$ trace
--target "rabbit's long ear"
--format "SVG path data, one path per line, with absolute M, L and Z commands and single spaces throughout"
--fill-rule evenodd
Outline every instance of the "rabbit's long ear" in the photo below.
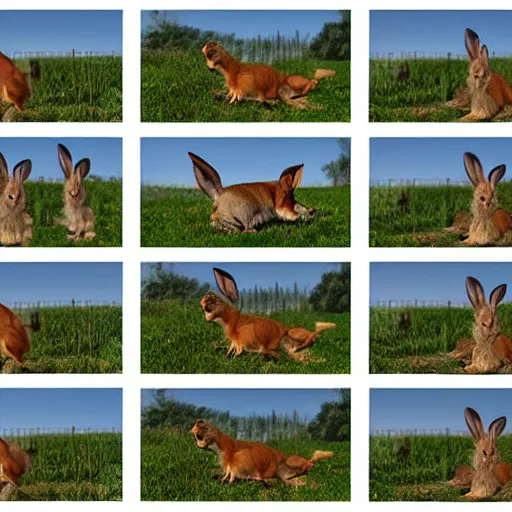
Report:
M 488 176 L 488 180 L 492 185 L 497 186 L 497 185 L 501 180 L 505 174 L 506 170 L 506 165 L 502 164 L 494 168 L 490 171 Z
M 493 310 L 495 311 L 500 302 L 502 301 L 505 296 L 507 289 L 507 284 L 503 284 L 498 286 L 491 292 L 489 302 Z
M 1 152 L 0 154 L 0 176 L 7 178 L 8 176 L 8 166 L 6 161 L 5 158 Z
M 59 162 L 66 179 L 70 179 L 73 172 L 73 168 L 72 159 L 71 155 L 68 149 L 62 144 L 58 144 L 58 152 Z
M 469 407 L 465 409 L 464 414 L 467 425 L 474 439 L 478 441 L 485 436 L 483 423 L 478 413 L 473 409 Z
M 480 56 L 480 60 L 485 71 L 486 72 L 490 71 L 489 62 L 489 56 L 488 49 L 486 45 L 485 45 L 481 47 Z
M 506 426 L 506 417 L 500 417 L 492 422 L 489 426 L 489 438 L 493 444 L 494 444 L 497 439 L 499 436 L 504 430 Z
M 85 158 L 83 159 L 82 159 L 76 164 L 75 169 L 75 173 L 78 173 L 83 180 L 89 173 L 91 167 L 91 163 L 89 158 Z
M 236 283 L 233 277 L 229 273 L 218 268 L 213 268 L 214 275 L 218 286 L 222 293 L 224 295 L 234 302 L 237 300 L 239 295 Z
M 463 158 L 464 160 L 464 164 L 467 175 L 471 182 L 475 187 L 480 183 L 485 182 L 485 178 L 482 165 L 477 156 L 469 152 L 465 152 Z
M 480 43 L 479 36 L 472 30 L 466 27 L 465 34 L 465 44 L 468 55 L 472 61 L 476 59 L 480 56 Z
M 466 289 L 468 297 L 474 309 L 478 312 L 486 303 L 484 290 L 480 282 L 474 277 L 468 276 L 466 279 Z
M 303 172 L 304 168 L 304 164 L 300 164 L 288 168 L 283 171 L 280 176 L 279 181 L 284 190 L 292 190 L 297 188 L 300 184 L 302 180 Z
M 15 165 L 13 172 L 13 174 L 16 180 L 19 184 L 23 183 L 27 179 L 31 172 L 32 166 L 31 160 L 24 160 Z
M 223 190 L 222 183 L 219 175 L 213 167 L 200 157 L 188 151 L 188 154 L 193 163 L 193 167 L 196 180 L 199 187 L 214 201 L 219 197 Z

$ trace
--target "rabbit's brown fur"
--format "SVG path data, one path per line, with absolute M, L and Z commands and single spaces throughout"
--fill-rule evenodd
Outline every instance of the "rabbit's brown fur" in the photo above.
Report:
M 304 165 L 294 166 L 284 170 L 278 181 L 271 182 L 247 183 L 223 187 L 220 176 L 214 168 L 199 156 L 189 152 L 198 186 L 213 200 L 214 210 L 210 218 L 212 227 L 217 230 L 238 232 L 242 231 L 248 233 L 256 231 L 256 227 L 276 217 L 286 221 L 294 222 L 302 218 L 309 219 L 316 213 L 316 209 L 306 207 L 295 200 L 294 195 L 295 190 L 301 183 Z
M 24 187 L 24 183 L 30 174 L 32 166 L 31 160 L 24 160 L 20 162 L 14 167 L 12 176 L 9 177 L 7 162 L 0 152 L 0 244 L 5 246 L 20 245 L 28 246 L 32 237 L 32 219 L 29 214 L 25 211 L 26 203 L 26 195 Z
M 501 328 L 497 313 L 497 307 L 504 297 L 507 289 L 505 284 L 496 287 L 490 294 L 489 302 L 486 301 L 484 290 L 480 282 L 472 277 L 466 277 L 466 288 L 469 299 L 475 311 L 475 323 L 473 333 L 475 343 L 471 357 L 471 364 L 464 369 L 468 373 L 494 373 L 503 366 L 512 363 L 512 340 L 500 332 Z
M 315 79 L 311 80 L 299 75 L 285 75 L 272 66 L 257 64 L 242 63 L 235 58 L 219 44 L 213 41 L 208 41 L 202 50 L 209 69 L 218 71 L 224 76 L 228 90 L 227 97 L 230 104 L 246 99 L 261 101 L 275 100 L 279 99 L 285 103 L 296 108 L 312 108 L 304 97 L 316 86 L 319 79 L 334 76 L 335 72 L 331 70 L 316 70 Z
M 297 455 L 286 456 L 281 451 L 261 443 L 236 440 L 224 433 L 209 421 L 200 419 L 196 421 L 190 432 L 194 435 L 197 446 L 202 449 L 210 449 L 216 452 L 223 475 L 222 480 L 231 483 L 237 478 L 264 481 L 277 478 L 287 485 L 304 485 L 304 481 L 292 479 L 308 472 L 318 460 L 333 457 L 333 452 L 316 451 L 311 459 L 306 459 Z
M 464 154 L 464 164 L 467 175 L 474 187 L 474 193 L 471 208 L 472 217 L 469 229 L 469 236 L 464 243 L 470 245 L 490 245 L 494 244 L 504 237 L 512 225 L 512 221 L 509 213 L 502 209 L 498 209 L 498 202 L 496 194 L 496 189 L 499 182 L 505 174 L 506 170 L 505 164 L 496 167 L 490 171 L 487 180 L 485 177 L 482 165 L 480 161 L 474 154 L 468 152 Z
M 58 154 L 61 167 L 65 177 L 64 194 L 64 213 L 65 217 L 61 222 L 66 225 L 69 232 L 68 238 L 71 240 L 92 239 L 95 237 L 94 226 L 94 214 L 92 209 L 86 205 L 86 191 L 83 182 L 90 170 L 90 160 L 87 158 L 80 160 L 73 169 L 72 157 L 67 148 L 61 144 L 58 144 Z
M 229 355 L 234 352 L 237 357 L 244 351 L 257 352 L 280 360 L 278 349 L 283 348 L 292 359 L 304 361 L 312 361 L 307 355 L 295 353 L 312 345 L 320 333 L 327 329 L 334 328 L 336 324 L 326 323 L 317 323 L 315 332 L 309 331 L 302 327 L 286 327 L 276 321 L 266 317 L 243 314 L 237 309 L 229 305 L 213 292 L 208 292 L 201 301 L 206 320 L 219 323 L 223 328 L 226 337 L 230 344 L 227 354 Z M 238 300 L 238 293 L 235 282 L 231 275 L 222 270 L 214 268 L 214 273 L 217 283 L 223 294 L 231 300 Z
M 468 92 L 472 111 L 461 119 L 463 121 L 477 121 L 490 119 L 506 106 L 512 104 L 512 91 L 506 79 L 500 75 L 493 72 L 490 68 L 488 50 L 485 45 L 481 47 L 478 35 L 470 29 L 466 29 L 465 34 L 465 43 L 468 55 L 470 59 L 469 75 L 467 80 Z

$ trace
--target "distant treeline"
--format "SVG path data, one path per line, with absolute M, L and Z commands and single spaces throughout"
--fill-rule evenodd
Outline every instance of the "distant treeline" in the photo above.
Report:
M 265 442 L 273 440 L 297 438 L 316 439 L 321 439 L 333 441 L 344 441 L 350 439 L 350 390 L 339 390 L 339 400 L 322 404 L 320 413 L 312 420 L 301 418 L 295 410 L 292 414 L 277 413 L 273 411 L 269 416 L 253 415 L 245 417 L 231 415 L 228 411 L 221 411 L 205 407 L 201 407 L 178 401 L 165 390 L 160 389 L 153 392 L 152 401 L 148 404 L 144 404 L 141 416 L 141 425 L 143 429 L 154 428 L 169 428 L 181 432 L 187 432 L 197 419 L 206 419 L 211 421 L 222 431 L 235 438 L 249 440 Z
M 339 264 L 339 269 L 322 274 L 320 283 L 310 291 L 299 287 L 298 283 L 294 283 L 293 288 L 283 288 L 277 281 L 273 288 L 264 288 L 256 286 L 252 289 L 239 289 L 240 299 L 239 305 L 244 312 L 269 314 L 274 312 L 297 311 L 317 311 L 333 313 L 350 312 L 350 263 Z M 210 283 L 200 283 L 197 279 L 182 275 L 174 271 L 172 264 L 155 263 L 151 266 L 151 270 L 147 277 L 142 281 L 141 296 L 143 300 L 163 300 L 176 299 L 184 302 L 200 300 L 210 288 Z
M 302 37 L 297 29 L 294 36 L 283 36 L 278 32 L 274 37 L 263 37 L 259 35 L 254 38 L 243 39 L 236 37 L 235 33 L 227 34 L 211 31 L 205 31 L 192 27 L 181 25 L 173 21 L 168 21 L 163 13 L 153 11 L 153 23 L 142 33 L 142 49 L 147 50 L 200 50 L 208 40 L 213 40 L 221 44 L 232 54 L 239 59 L 246 61 L 270 63 L 283 60 L 300 59 L 308 57 L 326 60 L 350 60 L 350 11 L 340 11 L 340 21 L 336 22 L 325 23 L 320 33 L 310 41 L 308 35 Z

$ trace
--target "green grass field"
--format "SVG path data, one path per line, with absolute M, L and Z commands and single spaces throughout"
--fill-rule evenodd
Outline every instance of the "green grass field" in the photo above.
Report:
M 445 228 L 451 226 L 457 213 L 464 211 L 469 213 L 473 195 L 473 187 L 451 186 L 420 186 L 400 187 L 370 187 L 370 247 L 465 247 L 458 235 L 444 232 Z M 499 184 L 497 193 L 500 207 L 512 212 L 512 182 Z M 405 209 L 400 206 L 399 201 L 403 190 L 409 193 L 409 207 Z M 505 244 L 510 245 L 508 238 Z
M 44 58 L 39 59 L 41 70 L 41 80 L 33 80 L 33 97 L 26 105 L 26 110 L 21 113 L 12 109 L 4 120 L 28 122 L 118 122 L 122 121 L 122 57 L 108 57 Z M 8 104 L 0 103 L 0 120 L 9 108 Z M 15 63 L 24 72 L 28 64 L 25 60 Z
M 281 103 L 269 107 L 253 101 L 232 105 L 212 95 L 212 91 L 223 89 L 224 79 L 220 73 L 209 71 L 201 51 L 170 51 L 152 52 L 144 51 L 142 55 L 142 75 L 141 118 L 143 122 L 350 122 L 350 61 L 319 61 L 315 60 L 289 61 L 273 64 L 282 72 L 290 74 L 299 74 L 312 78 L 316 69 L 334 69 L 337 73 L 336 77 L 321 80 L 316 88 L 307 97 L 311 104 L 322 106 L 324 110 L 299 110 Z
M 20 369 L 6 361 L 0 373 L 22 372 L 27 373 L 120 373 L 122 369 L 122 308 L 115 306 L 101 306 L 77 307 L 43 308 L 39 310 L 40 314 L 41 330 L 32 334 L 31 349 L 24 359 L 24 366 Z M 30 313 L 26 312 L 18 313 L 23 322 L 29 323 Z
M 146 247 L 345 247 L 350 246 L 350 187 L 324 188 L 299 188 L 295 195 L 297 201 L 319 210 L 314 218 L 309 221 L 287 222 L 276 219 L 260 227 L 258 233 L 224 233 L 214 231 L 210 224 L 210 216 L 213 211 L 212 201 L 199 190 L 180 188 L 143 186 L 141 210 L 141 246 Z
M 308 440 L 286 440 L 268 443 L 287 454 L 296 454 L 309 458 L 315 450 L 331 450 L 336 454 L 333 458 L 319 461 L 306 477 L 306 481 L 311 485 L 297 486 L 288 486 L 277 480 L 270 481 L 267 486 L 261 482 L 237 480 L 231 485 L 222 483 L 213 477 L 218 473 L 217 456 L 211 451 L 197 449 L 192 435 L 174 432 L 170 430 L 142 430 L 142 460 L 141 497 L 143 501 L 350 501 L 350 442 L 332 442 Z
M 417 435 L 408 437 L 410 444 L 409 456 L 399 449 L 404 443 L 404 437 L 370 437 L 370 501 L 466 501 L 461 497 L 470 490 L 452 488 L 446 484 L 454 475 L 456 468 L 462 465 L 471 465 L 474 452 L 474 443 L 471 437 Z M 499 437 L 498 444 L 501 460 L 512 461 L 512 436 Z M 512 486 L 508 485 L 489 501 L 512 501 Z
M 84 183 L 87 194 L 87 204 L 93 209 L 95 216 L 95 227 L 96 237 L 92 240 L 72 241 L 67 239 L 68 232 L 66 227 L 56 223 L 63 215 L 64 200 L 63 183 L 26 182 L 25 187 L 27 202 L 26 210 L 33 217 L 33 235 L 30 246 L 35 247 L 120 247 L 122 243 L 122 181 L 105 181 L 89 179 Z
M 300 362 L 289 359 L 283 351 L 281 361 L 266 361 L 262 355 L 245 352 L 238 357 L 226 356 L 228 344 L 224 339 L 224 332 L 219 324 L 206 322 L 200 304 L 186 304 L 170 301 L 152 302 L 146 301 L 142 303 L 141 333 L 141 367 L 143 373 L 167 373 L 171 374 L 212 373 L 317 373 L 326 374 L 350 372 L 350 314 L 334 314 L 310 312 L 291 312 L 274 314 L 269 316 L 287 325 L 305 327 L 313 330 L 316 321 L 337 323 L 337 328 L 324 331 L 308 351 L 316 359 L 325 359 L 325 362 Z
M 10 496 L 10 500 L 27 501 L 122 501 L 122 435 L 117 433 L 89 433 L 87 434 L 69 434 L 37 435 L 26 438 L 7 439 L 19 445 L 24 449 L 34 449 L 32 457 L 32 470 L 22 477 L 20 488 Z
M 474 312 L 472 308 L 410 308 L 411 328 L 399 329 L 399 314 L 401 310 L 395 309 L 370 308 L 370 373 L 463 373 L 463 364 L 446 355 L 455 348 L 456 340 L 465 337 L 471 337 L 474 323 Z M 512 334 L 512 304 L 504 304 L 497 309 L 503 333 Z M 512 373 L 512 367 L 508 366 L 500 370 L 500 373 Z
M 468 113 L 470 109 L 450 108 L 443 104 L 455 97 L 456 90 L 466 86 L 469 64 L 468 60 L 444 60 L 412 59 L 407 61 L 410 69 L 409 79 L 404 81 L 397 80 L 397 71 L 400 61 L 384 61 L 370 60 L 370 105 L 369 120 L 375 122 L 455 122 Z M 500 74 L 512 82 L 512 58 L 492 58 L 491 67 L 496 73 Z M 512 111 L 505 116 L 500 116 L 500 121 L 512 121 Z

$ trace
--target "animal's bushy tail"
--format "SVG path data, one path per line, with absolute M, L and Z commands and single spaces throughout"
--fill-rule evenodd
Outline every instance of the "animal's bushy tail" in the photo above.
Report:
M 316 332 L 320 332 L 327 329 L 332 329 L 336 328 L 336 324 L 335 323 L 321 322 L 316 322 L 315 327 Z
M 332 77 L 336 76 L 336 71 L 332 70 L 324 69 L 316 69 L 315 73 L 313 78 L 316 80 L 320 80 L 320 79 Z
M 330 458 L 334 456 L 334 452 L 330 451 L 328 451 L 316 450 L 313 455 L 309 462 L 314 463 L 320 460 Z

